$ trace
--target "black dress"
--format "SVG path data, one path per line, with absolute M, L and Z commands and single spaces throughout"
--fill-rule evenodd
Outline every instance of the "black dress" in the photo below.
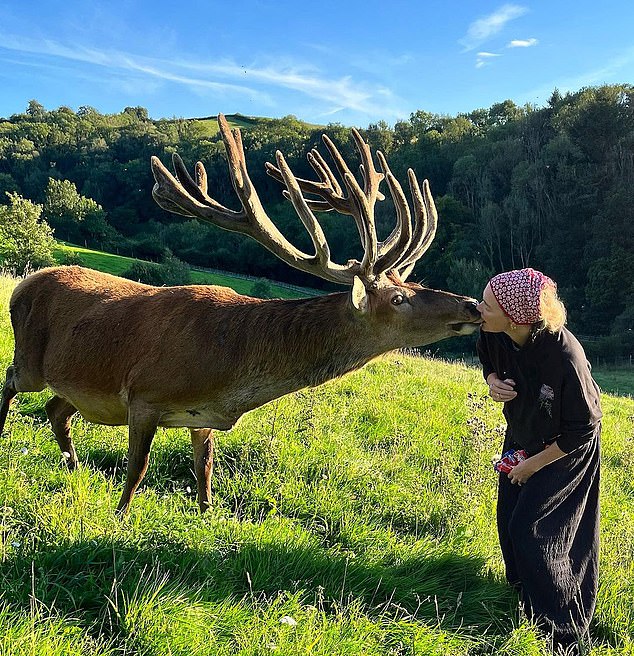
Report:
M 565 456 L 538 471 L 522 486 L 512 484 L 506 474 L 500 474 L 497 511 L 498 533 L 508 581 L 518 589 L 526 614 L 552 636 L 554 646 L 569 646 L 586 637 L 595 606 L 598 579 L 599 525 L 599 490 L 601 414 L 599 390 L 593 379 L 582 346 L 566 328 L 558 332 L 534 331 L 526 344 L 519 349 L 506 334 L 481 332 L 477 347 L 485 378 L 494 371 L 500 379 L 511 378 L 516 382 L 517 397 L 505 403 L 503 413 L 508 423 L 503 450 L 523 448 L 532 456 L 555 440 Z

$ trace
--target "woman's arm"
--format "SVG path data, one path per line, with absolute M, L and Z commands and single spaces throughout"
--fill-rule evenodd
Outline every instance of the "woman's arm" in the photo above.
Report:
M 488 376 L 494 372 L 494 368 L 492 364 L 491 359 L 485 337 L 481 330 L 476 343 L 476 350 L 483 369 L 483 376 L 488 383 Z
M 565 363 L 561 397 L 561 435 L 559 439 L 560 449 L 568 453 L 585 444 L 592 439 L 596 431 L 596 427 L 602 415 L 598 388 L 592 378 L 586 361 L 578 357 Z
M 556 440 L 554 442 L 546 446 L 544 450 L 528 458 L 517 465 L 509 472 L 508 477 L 512 483 L 521 485 L 527 481 L 532 475 L 544 467 L 568 454 L 559 448 Z
M 489 395 L 494 401 L 503 403 L 511 400 L 518 395 L 514 390 L 515 381 L 509 379 L 503 380 L 499 378 L 492 363 L 492 359 L 489 352 L 488 345 L 488 340 L 482 332 L 481 332 L 476 344 L 478 356 L 482 365 L 483 375 L 489 387 Z

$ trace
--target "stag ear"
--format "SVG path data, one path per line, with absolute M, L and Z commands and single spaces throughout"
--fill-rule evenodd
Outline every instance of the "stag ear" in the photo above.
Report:
M 351 303 L 356 310 L 362 313 L 366 312 L 368 304 L 368 299 L 365 286 L 358 276 L 354 276 L 353 286 L 351 292 Z

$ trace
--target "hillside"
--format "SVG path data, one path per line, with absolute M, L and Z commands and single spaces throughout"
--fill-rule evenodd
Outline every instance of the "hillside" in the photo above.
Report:
M 232 128 L 238 128 L 242 130 L 247 130 L 259 128 L 264 129 L 274 128 L 279 126 L 290 120 L 308 130 L 314 130 L 323 129 L 324 125 L 313 124 L 307 123 L 294 117 L 287 117 L 279 119 L 264 117 L 248 116 L 240 114 L 226 114 L 225 117 Z M 184 120 L 191 121 L 196 125 L 202 128 L 206 136 L 212 136 L 218 133 L 217 115 L 203 117 L 192 117 Z M 170 122 L 182 122 L 183 119 L 175 119 Z
M 58 263 L 63 264 L 69 254 L 78 260 L 77 263 L 88 268 L 115 275 L 121 275 L 125 272 L 134 264 L 142 261 L 135 258 L 100 251 L 68 244 L 58 243 L 54 256 Z M 246 276 L 233 275 L 229 273 L 211 272 L 194 268 L 191 272 L 191 283 L 226 286 L 241 294 L 253 295 L 253 286 L 257 279 Z M 314 290 L 280 283 L 270 282 L 268 286 L 272 298 L 299 298 L 316 294 Z
M 120 522 L 113 514 L 124 477 L 126 430 L 74 421 L 75 441 L 82 467 L 72 474 L 65 471 L 59 450 L 41 416 L 46 394 L 24 394 L 9 415 L 0 462 L 0 655 L 189 656 L 271 655 L 370 656 L 546 655 L 543 641 L 516 614 L 514 596 L 503 581 L 494 523 L 495 478 L 489 461 L 500 445 L 502 418 L 499 408 L 489 401 L 478 369 L 393 353 L 335 382 L 289 395 L 243 417 L 232 431 L 217 433 L 213 507 L 204 517 L 197 515 L 188 432 L 162 429 L 155 440 L 148 473 L 128 518 Z M 602 539 L 600 592 L 594 628 L 594 655 L 634 653 L 634 499 L 633 492 L 634 400 L 605 395 Z M 3 277 L 0 286 L 0 361 L 5 368 L 11 359 L 12 341 L 6 307 L 14 281 Z

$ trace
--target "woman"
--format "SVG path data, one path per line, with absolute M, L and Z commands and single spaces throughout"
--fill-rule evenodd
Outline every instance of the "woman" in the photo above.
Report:
M 499 478 L 497 515 L 498 533 L 508 581 L 518 590 L 526 614 L 552 637 L 554 650 L 575 654 L 580 640 L 586 639 L 596 600 L 598 573 L 599 521 L 599 482 L 601 414 L 599 390 L 592 377 L 583 349 L 575 337 L 564 327 L 567 312 L 557 295 L 555 282 L 540 272 L 529 268 L 500 274 L 489 280 L 478 308 L 483 318 L 477 349 L 492 400 L 504 404 L 503 411 L 507 424 L 503 451 L 524 449 L 528 457 Z

